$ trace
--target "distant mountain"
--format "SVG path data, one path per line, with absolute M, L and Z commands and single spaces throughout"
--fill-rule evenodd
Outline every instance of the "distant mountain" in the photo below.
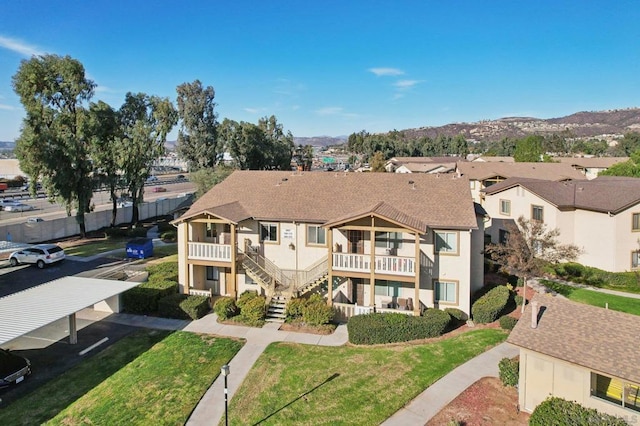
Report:
M 331 137 L 329 136 L 316 136 L 314 137 L 294 137 L 294 143 L 296 146 L 299 145 L 324 146 L 323 147 L 343 144 L 347 141 L 348 137 L 346 136 Z
M 15 146 L 15 142 L 11 141 L 0 141 L 0 150 L 13 150 Z
M 565 117 L 546 119 L 527 117 L 509 117 L 493 120 L 484 120 L 472 123 L 453 123 L 437 127 L 425 127 L 402 130 L 406 137 L 411 139 L 426 136 L 433 138 L 440 134 L 448 136 L 455 136 L 461 134 L 469 140 L 486 141 L 497 141 L 506 137 L 519 138 L 532 134 L 547 135 L 564 132 L 570 136 L 583 138 L 598 137 L 608 139 L 614 135 L 621 135 L 631 131 L 640 131 L 640 108 L 629 108 L 613 110 L 589 112 L 579 112 Z

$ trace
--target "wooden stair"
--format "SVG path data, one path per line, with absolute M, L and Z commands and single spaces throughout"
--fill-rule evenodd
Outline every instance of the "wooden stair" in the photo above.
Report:
M 284 323 L 286 316 L 286 310 L 287 298 L 282 295 L 275 295 L 271 300 L 269 304 L 265 320 L 268 322 L 273 322 Z

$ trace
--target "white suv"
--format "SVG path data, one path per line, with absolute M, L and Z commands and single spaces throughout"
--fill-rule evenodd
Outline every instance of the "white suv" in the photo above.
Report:
M 9 259 L 11 266 L 16 266 L 19 264 L 36 264 L 41 269 L 45 267 L 45 265 L 61 261 L 65 259 L 65 253 L 62 248 L 54 244 L 40 244 L 42 245 L 37 245 L 12 253 Z

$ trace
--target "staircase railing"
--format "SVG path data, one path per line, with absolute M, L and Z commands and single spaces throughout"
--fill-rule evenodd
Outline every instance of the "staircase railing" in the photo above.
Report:
M 242 263 L 245 270 L 253 280 L 265 290 L 269 298 L 272 297 L 273 293 L 275 290 L 275 282 L 271 274 L 269 274 L 261 265 L 248 255 L 244 257 Z M 269 281 L 264 280 L 256 270 L 262 272 L 272 279 Z
M 295 288 L 298 293 L 303 292 L 308 287 L 312 285 L 324 277 L 328 276 L 328 256 L 325 256 L 319 260 L 303 271 L 298 271 L 296 275 L 296 286 Z

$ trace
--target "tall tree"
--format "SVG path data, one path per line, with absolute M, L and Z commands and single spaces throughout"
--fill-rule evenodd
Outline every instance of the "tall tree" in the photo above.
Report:
M 204 87 L 198 79 L 191 83 L 183 83 L 177 87 L 177 98 L 178 116 L 181 122 L 177 143 L 177 153 L 188 162 L 190 170 L 194 171 L 215 166 L 223 152 L 217 141 L 217 133 L 218 129 L 217 114 L 213 111 L 216 105 L 214 101 L 215 93 L 213 86 Z
M 371 159 L 370 163 L 371 171 L 374 172 L 386 172 L 385 166 L 386 162 L 383 152 L 377 151 L 373 156 Z
M 500 244 L 489 244 L 486 249 L 487 253 L 509 273 L 522 279 L 525 290 L 526 288 L 526 279 L 541 274 L 546 263 L 557 263 L 561 261 L 575 261 L 582 250 L 573 244 L 560 244 L 558 240 L 560 233 L 559 229 L 548 230 L 544 222 L 533 220 L 528 220 L 521 216 L 517 220 L 517 224 L 511 223 L 506 226 L 508 234 L 505 242 Z M 523 296 L 523 310 L 525 301 Z
M 599 175 L 610 176 L 618 176 L 633 177 L 640 178 L 640 149 L 631 154 L 630 159 L 627 161 L 618 163 L 599 173 Z
M 86 77 L 83 65 L 78 61 L 68 56 L 42 55 L 21 62 L 18 72 L 12 77 L 12 85 L 26 111 L 21 133 L 16 143 L 16 155 L 20 161 L 21 167 L 34 182 L 41 179 L 44 188 L 50 197 L 61 200 L 69 213 L 74 207 L 81 235 L 85 235 L 86 231 L 84 215 L 89 209 L 92 192 L 92 182 L 90 178 L 93 169 L 89 154 L 88 140 L 82 136 L 82 121 L 85 115 L 83 104 L 92 97 L 95 84 Z
M 513 155 L 516 162 L 541 162 L 544 153 L 543 144 L 544 140 L 543 136 L 531 135 L 519 140 L 516 144 L 515 151 Z
M 294 159 L 297 165 L 302 168 L 302 170 L 306 171 L 310 171 L 313 163 L 313 147 L 310 145 L 298 145 L 295 150 Z
M 90 143 L 90 153 L 94 168 L 94 181 L 99 186 L 105 185 L 108 189 L 112 203 L 111 226 L 115 226 L 117 217 L 117 193 L 123 186 L 123 180 L 120 173 L 120 164 L 119 160 L 121 152 L 127 149 L 122 142 L 123 137 L 118 114 L 112 107 L 100 101 L 90 105 L 88 116 L 84 126 L 87 139 Z
M 142 200 L 144 192 L 144 183 L 149 176 L 153 162 L 164 153 L 164 145 L 167 135 L 177 123 L 178 115 L 173 105 L 168 99 L 139 93 L 135 94 L 127 93 L 124 103 L 119 111 L 123 135 L 123 146 L 119 161 L 121 169 L 128 185 L 128 190 L 133 202 L 132 224 L 136 224 L 139 219 L 138 205 Z
M 284 132 L 282 124 L 278 123 L 275 115 L 269 117 L 265 117 L 259 120 L 258 126 L 263 132 L 266 151 L 267 155 L 268 163 L 265 168 L 279 170 L 290 170 L 294 147 L 293 136 L 290 131 Z

